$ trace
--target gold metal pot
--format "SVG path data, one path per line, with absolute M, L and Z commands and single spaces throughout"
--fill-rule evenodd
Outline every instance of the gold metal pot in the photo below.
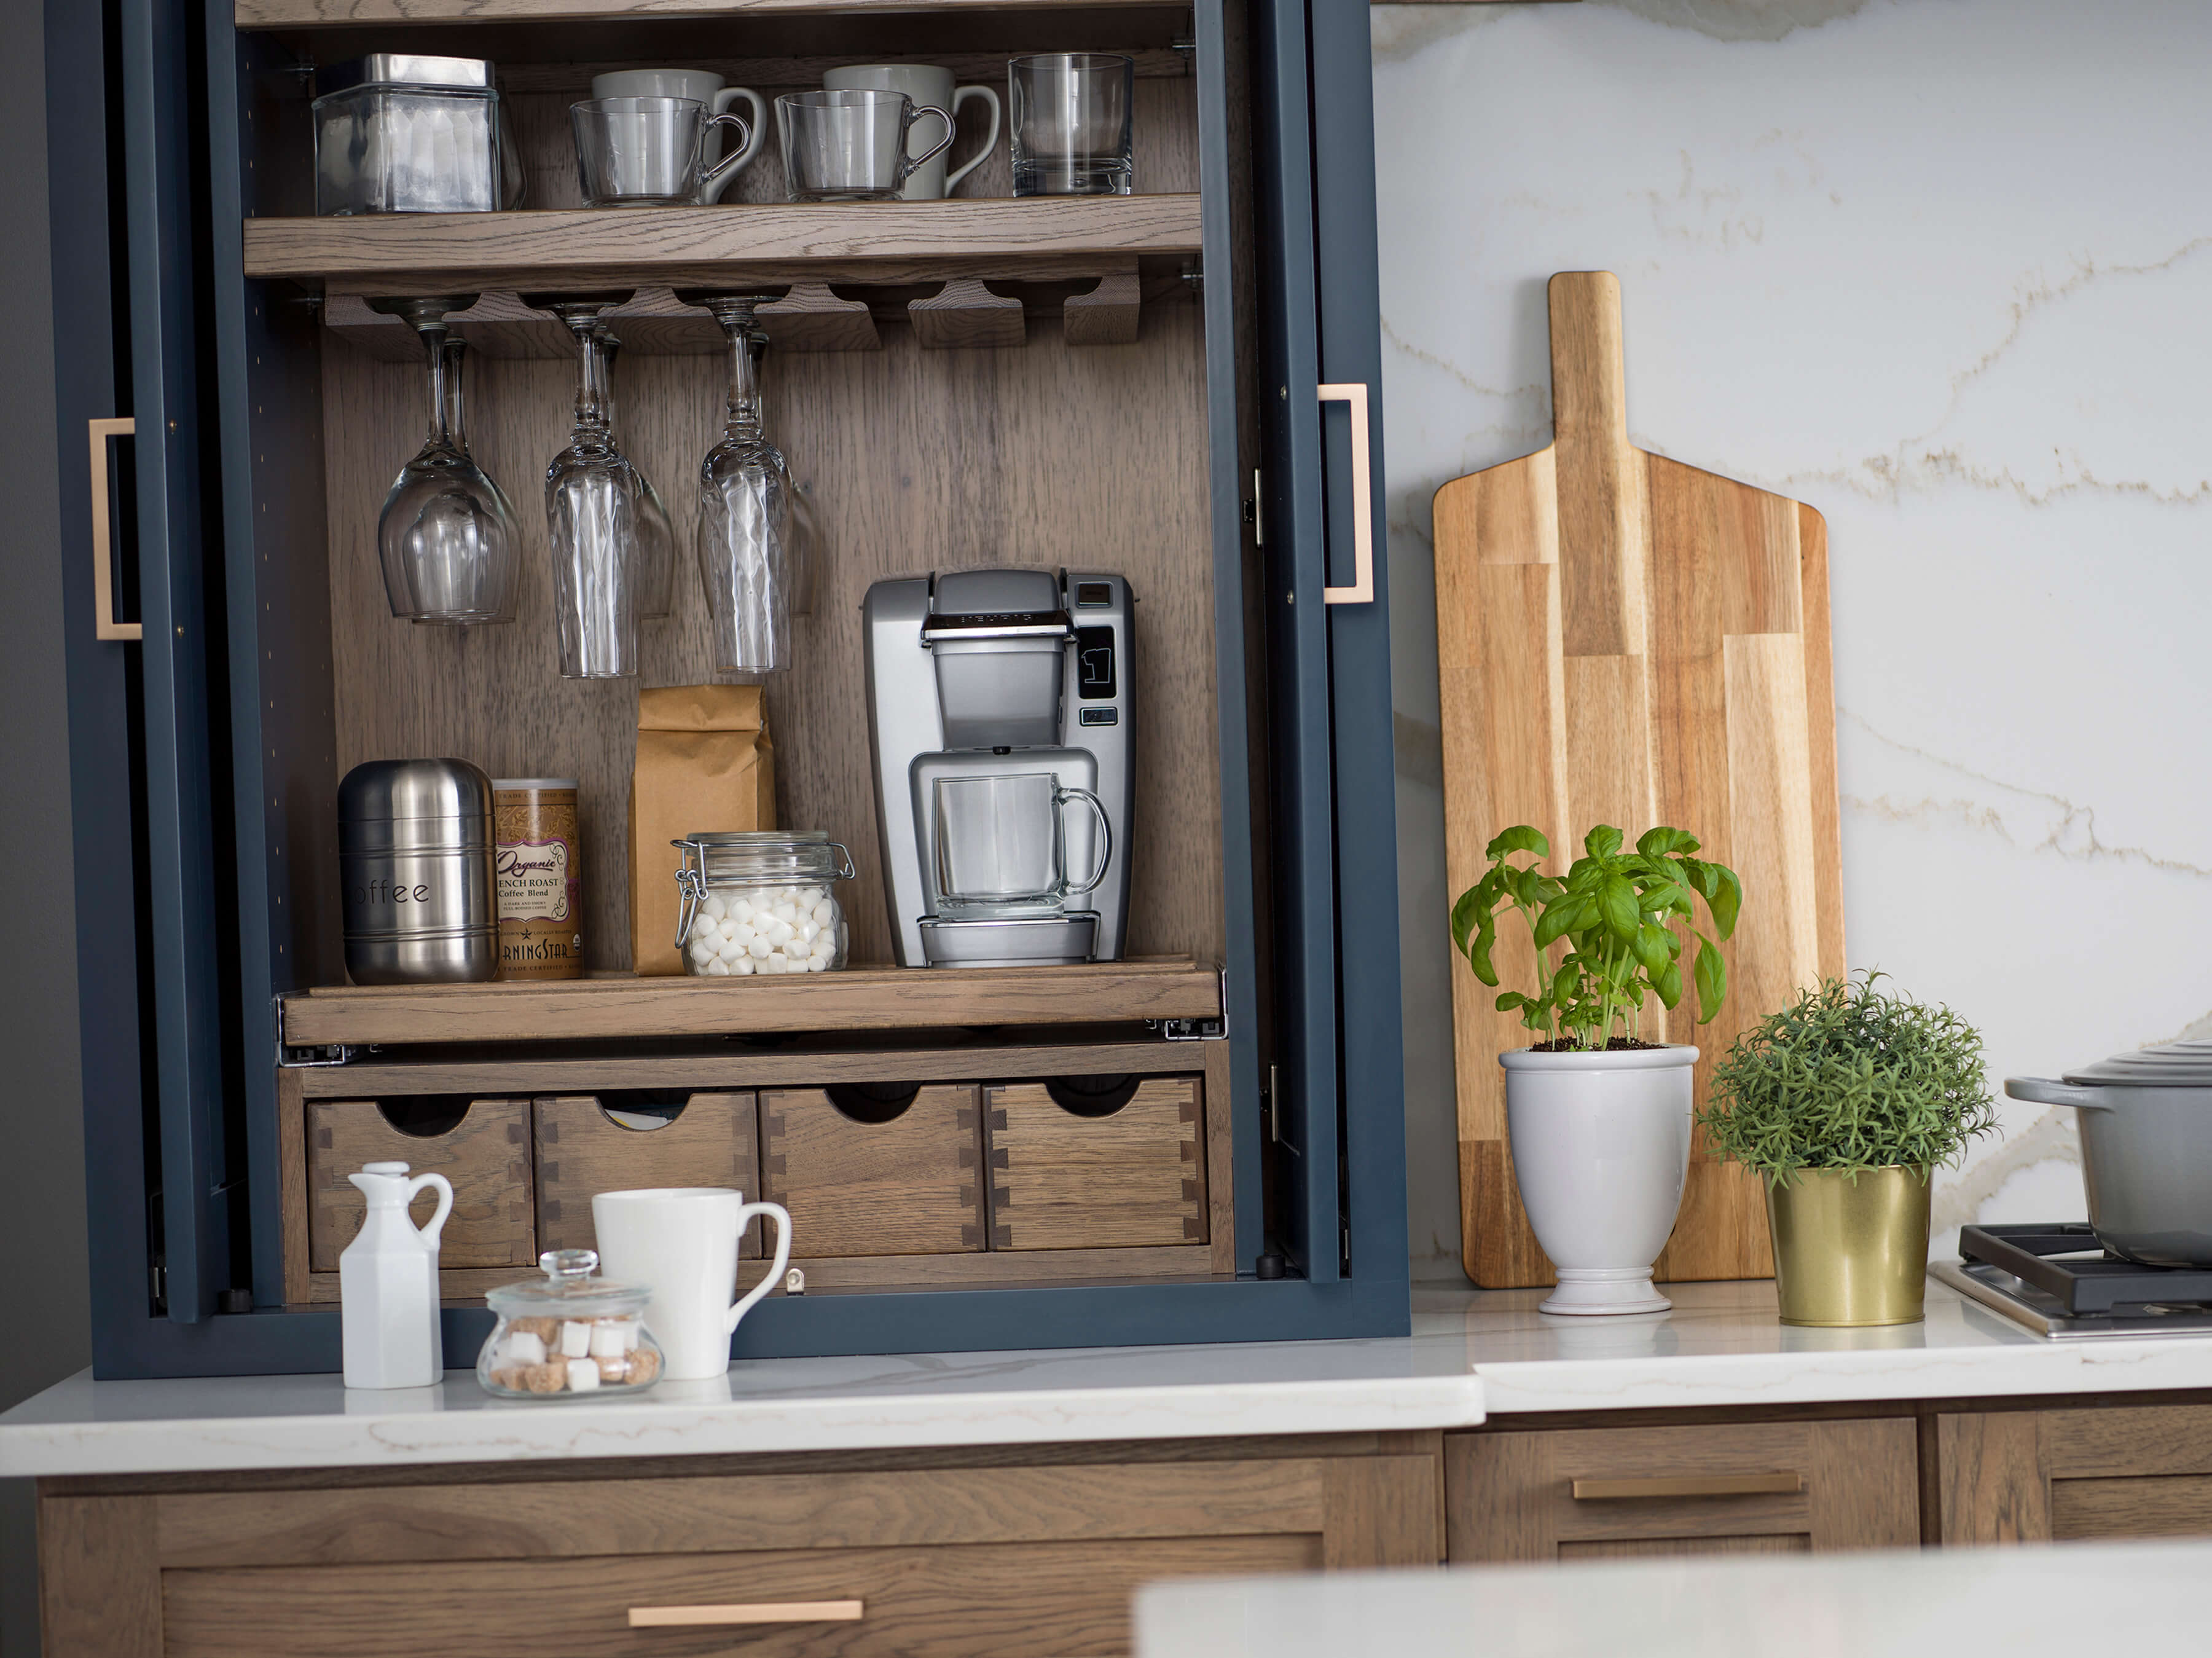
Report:
M 1930 1214 L 1930 1188 L 1925 1168 L 1895 1165 L 1850 1174 L 1839 1170 L 1802 1169 L 1785 1184 L 1767 1184 L 1766 1202 L 1782 1323 L 1813 1326 L 1873 1326 L 1916 1322 L 1923 1318 Z

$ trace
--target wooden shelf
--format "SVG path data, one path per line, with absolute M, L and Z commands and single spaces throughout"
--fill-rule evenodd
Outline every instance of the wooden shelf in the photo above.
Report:
M 328 295 L 415 295 L 458 291 L 772 286 L 838 282 L 891 285 L 975 277 L 1042 280 L 1097 279 L 1127 271 L 1133 260 L 1194 258 L 1201 249 L 1200 197 L 1194 193 L 1113 197 L 994 199 L 852 204 L 769 203 L 623 210 L 568 210 L 509 213 L 250 219 L 244 223 L 244 271 L 249 278 L 290 278 L 322 287 Z
M 644 21 L 670 19 L 751 19 L 764 16 L 817 15 L 875 12 L 931 13 L 1151 7 L 1159 0 L 236 0 L 234 21 L 240 30 L 350 26 L 368 23 L 483 23 L 508 21 Z
M 295 1047 L 628 1039 L 992 1025 L 1036 1026 L 1127 1023 L 1150 1019 L 1217 1018 L 1222 1012 L 1218 969 L 1179 957 L 1046 969 L 858 969 L 800 978 L 696 979 L 599 979 L 549 983 L 318 988 L 283 999 L 283 1041 Z

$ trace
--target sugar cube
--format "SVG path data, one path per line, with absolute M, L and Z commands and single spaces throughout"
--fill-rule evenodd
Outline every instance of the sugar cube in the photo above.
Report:
M 560 1351 L 563 1357 L 573 1358 L 582 1357 L 589 1353 L 592 1327 L 590 1323 L 573 1321 L 562 1323 L 560 1338 Z
M 589 1352 L 593 1358 L 618 1357 L 627 1351 L 623 1339 L 622 1327 L 613 1322 L 594 1322 L 591 1328 Z
M 590 1391 L 600 1385 L 599 1368 L 596 1360 L 587 1356 L 570 1357 L 568 1361 L 566 1380 L 568 1389 L 573 1392 Z
M 546 1357 L 544 1343 L 538 1335 L 532 1332 L 510 1330 L 502 1350 L 505 1360 L 514 1364 L 533 1365 L 544 1363 Z

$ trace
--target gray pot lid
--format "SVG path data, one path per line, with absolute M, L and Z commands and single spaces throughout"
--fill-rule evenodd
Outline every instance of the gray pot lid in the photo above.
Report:
M 2212 1087 L 2212 1041 L 2180 1041 L 2142 1048 L 2064 1073 L 2063 1080 L 2071 1084 L 2088 1086 Z

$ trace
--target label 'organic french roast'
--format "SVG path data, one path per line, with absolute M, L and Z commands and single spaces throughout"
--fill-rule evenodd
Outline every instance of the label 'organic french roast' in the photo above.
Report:
M 575 780 L 562 779 L 495 780 L 495 865 L 500 938 L 499 978 L 502 981 L 538 981 L 581 977 L 583 946 L 580 839 Z

